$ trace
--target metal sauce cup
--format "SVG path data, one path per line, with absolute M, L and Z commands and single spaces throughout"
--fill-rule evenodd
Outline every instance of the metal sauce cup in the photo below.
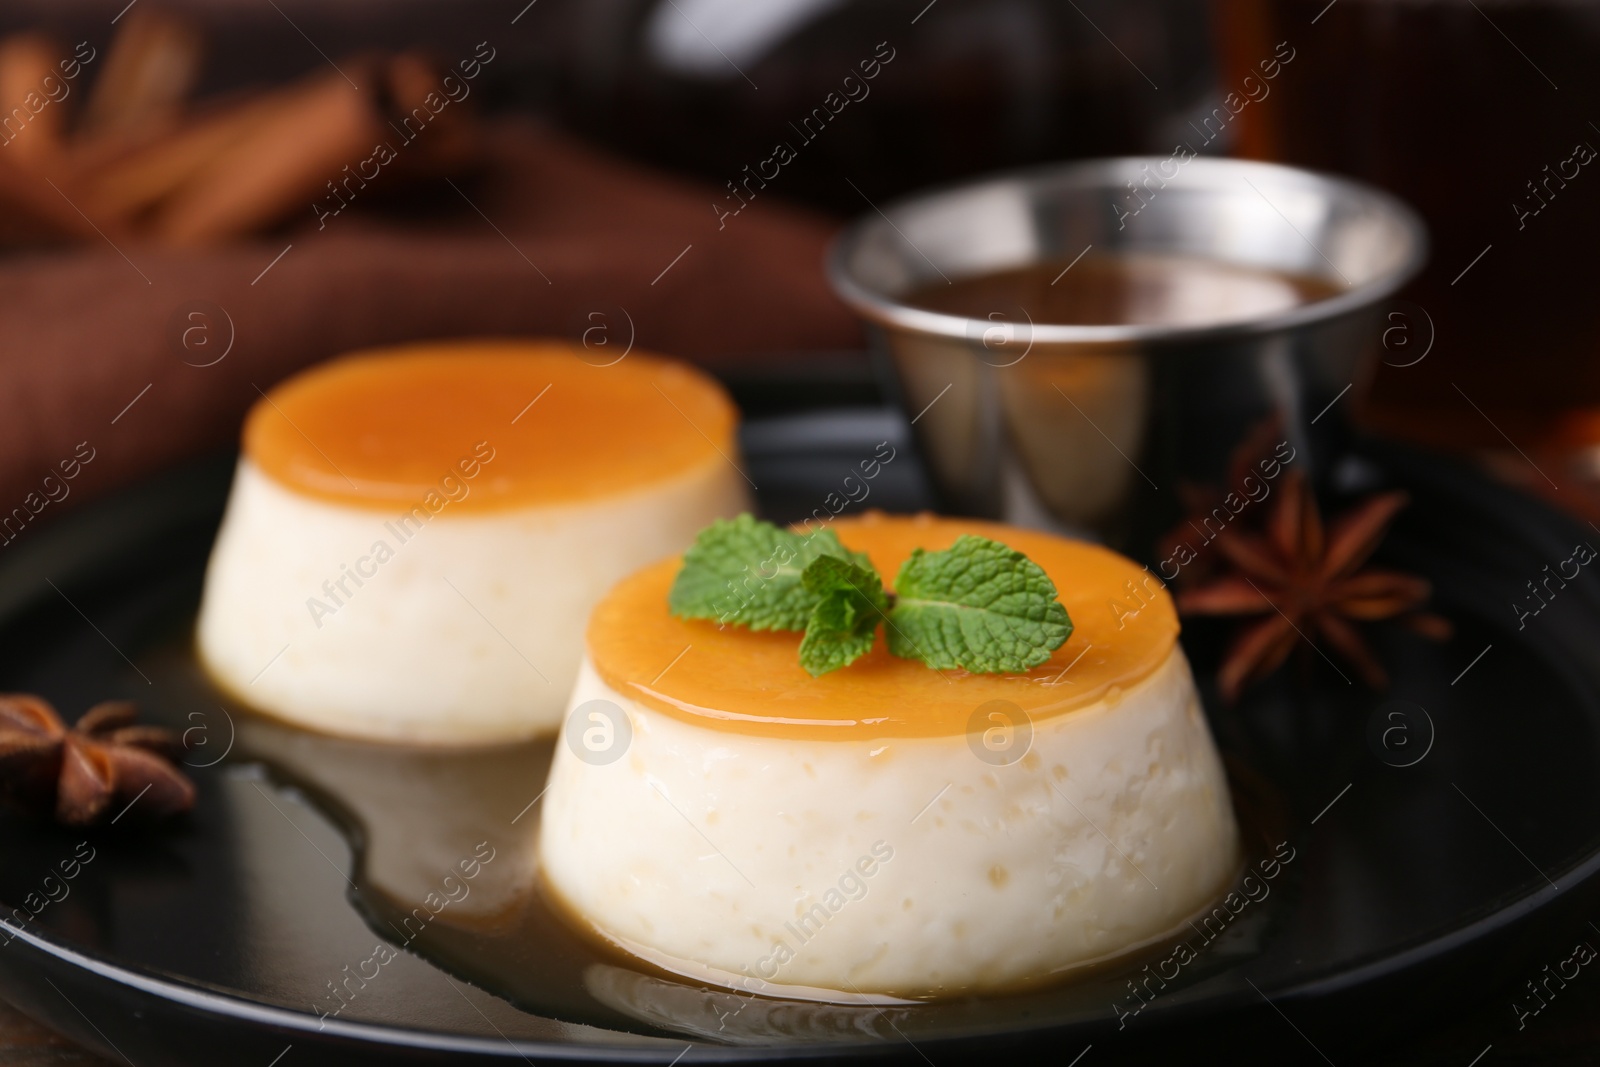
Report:
M 1191 156 L 1107 159 L 1034 169 L 908 198 L 861 218 L 842 234 L 829 255 L 829 277 L 836 290 L 866 321 L 877 353 L 886 358 L 947 510 L 1029 524 L 1065 526 L 1140 554 L 1181 515 L 1182 484 L 1224 486 L 1231 454 L 1246 435 L 1274 418 L 1297 463 L 1314 470 L 1339 452 L 1347 432 L 1344 414 L 1384 330 L 1382 301 L 1421 267 L 1426 255 L 1426 234 L 1417 216 L 1397 199 L 1360 183 L 1279 165 Z M 1089 255 L 1167 254 L 1326 280 L 1343 288 L 1326 299 L 1211 319 L 1198 325 L 1063 325 L 1043 320 L 1024 306 L 998 306 L 982 319 L 935 312 L 907 304 L 907 296 L 934 283 L 1042 262 L 1067 263 L 1087 250 Z

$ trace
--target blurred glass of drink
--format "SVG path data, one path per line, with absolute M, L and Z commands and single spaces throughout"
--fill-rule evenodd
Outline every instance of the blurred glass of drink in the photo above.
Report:
M 1270 96 L 1243 109 L 1233 130 L 1233 153 L 1357 176 L 1403 197 L 1426 218 L 1432 242 L 1430 265 L 1394 305 L 1383 363 L 1376 371 L 1363 416 L 1375 429 L 1446 447 L 1504 446 L 1503 434 L 1530 448 L 1600 404 L 1600 160 L 1600 4 L 1564 0 L 1214 0 L 1223 58 L 1224 91 L 1234 90 L 1286 41 L 1295 57 L 1270 84 Z

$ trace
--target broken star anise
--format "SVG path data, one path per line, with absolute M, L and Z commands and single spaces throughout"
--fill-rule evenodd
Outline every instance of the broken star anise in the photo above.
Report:
M 1241 629 L 1228 649 L 1217 675 L 1220 694 L 1231 704 L 1247 685 L 1277 670 L 1302 638 L 1314 645 L 1320 637 L 1353 666 L 1367 684 L 1380 691 L 1388 685 L 1388 675 L 1354 624 L 1398 617 L 1418 631 L 1441 640 L 1451 632 L 1448 620 L 1417 611 L 1432 592 L 1427 580 L 1397 571 L 1363 566 L 1380 543 L 1390 522 L 1409 500 L 1403 492 L 1377 493 L 1337 519 L 1326 531 L 1314 497 L 1300 471 L 1287 472 L 1260 532 L 1233 526 L 1225 528 L 1212 542 L 1234 570 L 1177 594 L 1177 605 L 1183 614 L 1267 616 Z
M 137 806 L 143 820 L 190 811 L 195 801 L 195 786 L 172 762 L 183 750 L 181 740 L 170 730 L 136 723 L 137 709 L 131 702 L 111 701 L 95 705 L 69 730 L 52 706 L 40 697 L 26 694 L 0 694 L 0 796 L 35 811 L 53 812 L 55 819 L 69 826 L 89 826 Z

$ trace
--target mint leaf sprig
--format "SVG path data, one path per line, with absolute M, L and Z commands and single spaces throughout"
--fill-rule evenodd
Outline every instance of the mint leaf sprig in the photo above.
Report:
M 669 609 L 676 616 L 745 626 L 756 631 L 775 630 L 804 631 L 818 597 L 804 587 L 802 580 L 806 567 L 820 557 L 827 556 L 866 565 L 866 555 L 847 552 L 833 531 L 825 529 L 805 536 L 743 514 L 732 520 L 718 520 L 701 532 L 683 558 L 683 565 L 669 594 Z
M 890 595 L 883 590 L 880 577 L 870 564 L 863 565 L 823 555 L 807 566 L 802 576 L 802 582 L 806 589 L 818 598 L 810 613 L 799 650 L 800 664 L 815 677 L 846 666 L 871 650 L 879 624 L 888 617 L 892 602 Z
M 916 549 L 897 574 L 894 592 L 887 592 L 866 554 L 848 551 L 830 529 L 802 535 L 745 515 L 703 529 L 686 555 L 669 595 L 669 608 L 677 617 L 715 620 L 759 630 L 804 631 L 799 653 L 801 665 L 815 677 L 848 666 L 872 649 L 879 626 L 884 627 L 889 653 L 942 670 L 962 669 L 975 673 L 1020 673 L 1045 662 L 1070 636 L 1074 627 L 1048 575 L 1021 552 L 990 539 L 962 534 L 947 551 Z

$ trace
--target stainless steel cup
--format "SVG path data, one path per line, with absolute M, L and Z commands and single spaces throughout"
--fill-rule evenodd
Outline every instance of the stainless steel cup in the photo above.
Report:
M 856 221 L 837 241 L 827 264 L 835 290 L 866 319 L 877 350 L 888 362 L 947 509 L 1039 525 L 1055 521 L 1135 551 L 1176 515 L 1182 483 L 1221 484 L 1234 446 L 1252 429 L 1276 417 L 1299 462 L 1313 468 L 1341 448 L 1347 404 L 1384 333 L 1382 301 L 1420 268 L 1426 256 L 1426 234 L 1416 215 L 1397 199 L 1360 183 L 1277 165 L 1191 156 L 1107 159 L 1033 169 L 901 200 Z M 908 305 L 906 296 L 931 283 L 1041 262 L 1067 263 L 1087 250 L 1098 255 L 1145 253 L 1178 255 L 1325 279 L 1344 288 L 1329 299 L 1203 326 L 1063 325 L 1041 320 L 1024 307 L 998 307 L 984 319 L 939 313 Z

